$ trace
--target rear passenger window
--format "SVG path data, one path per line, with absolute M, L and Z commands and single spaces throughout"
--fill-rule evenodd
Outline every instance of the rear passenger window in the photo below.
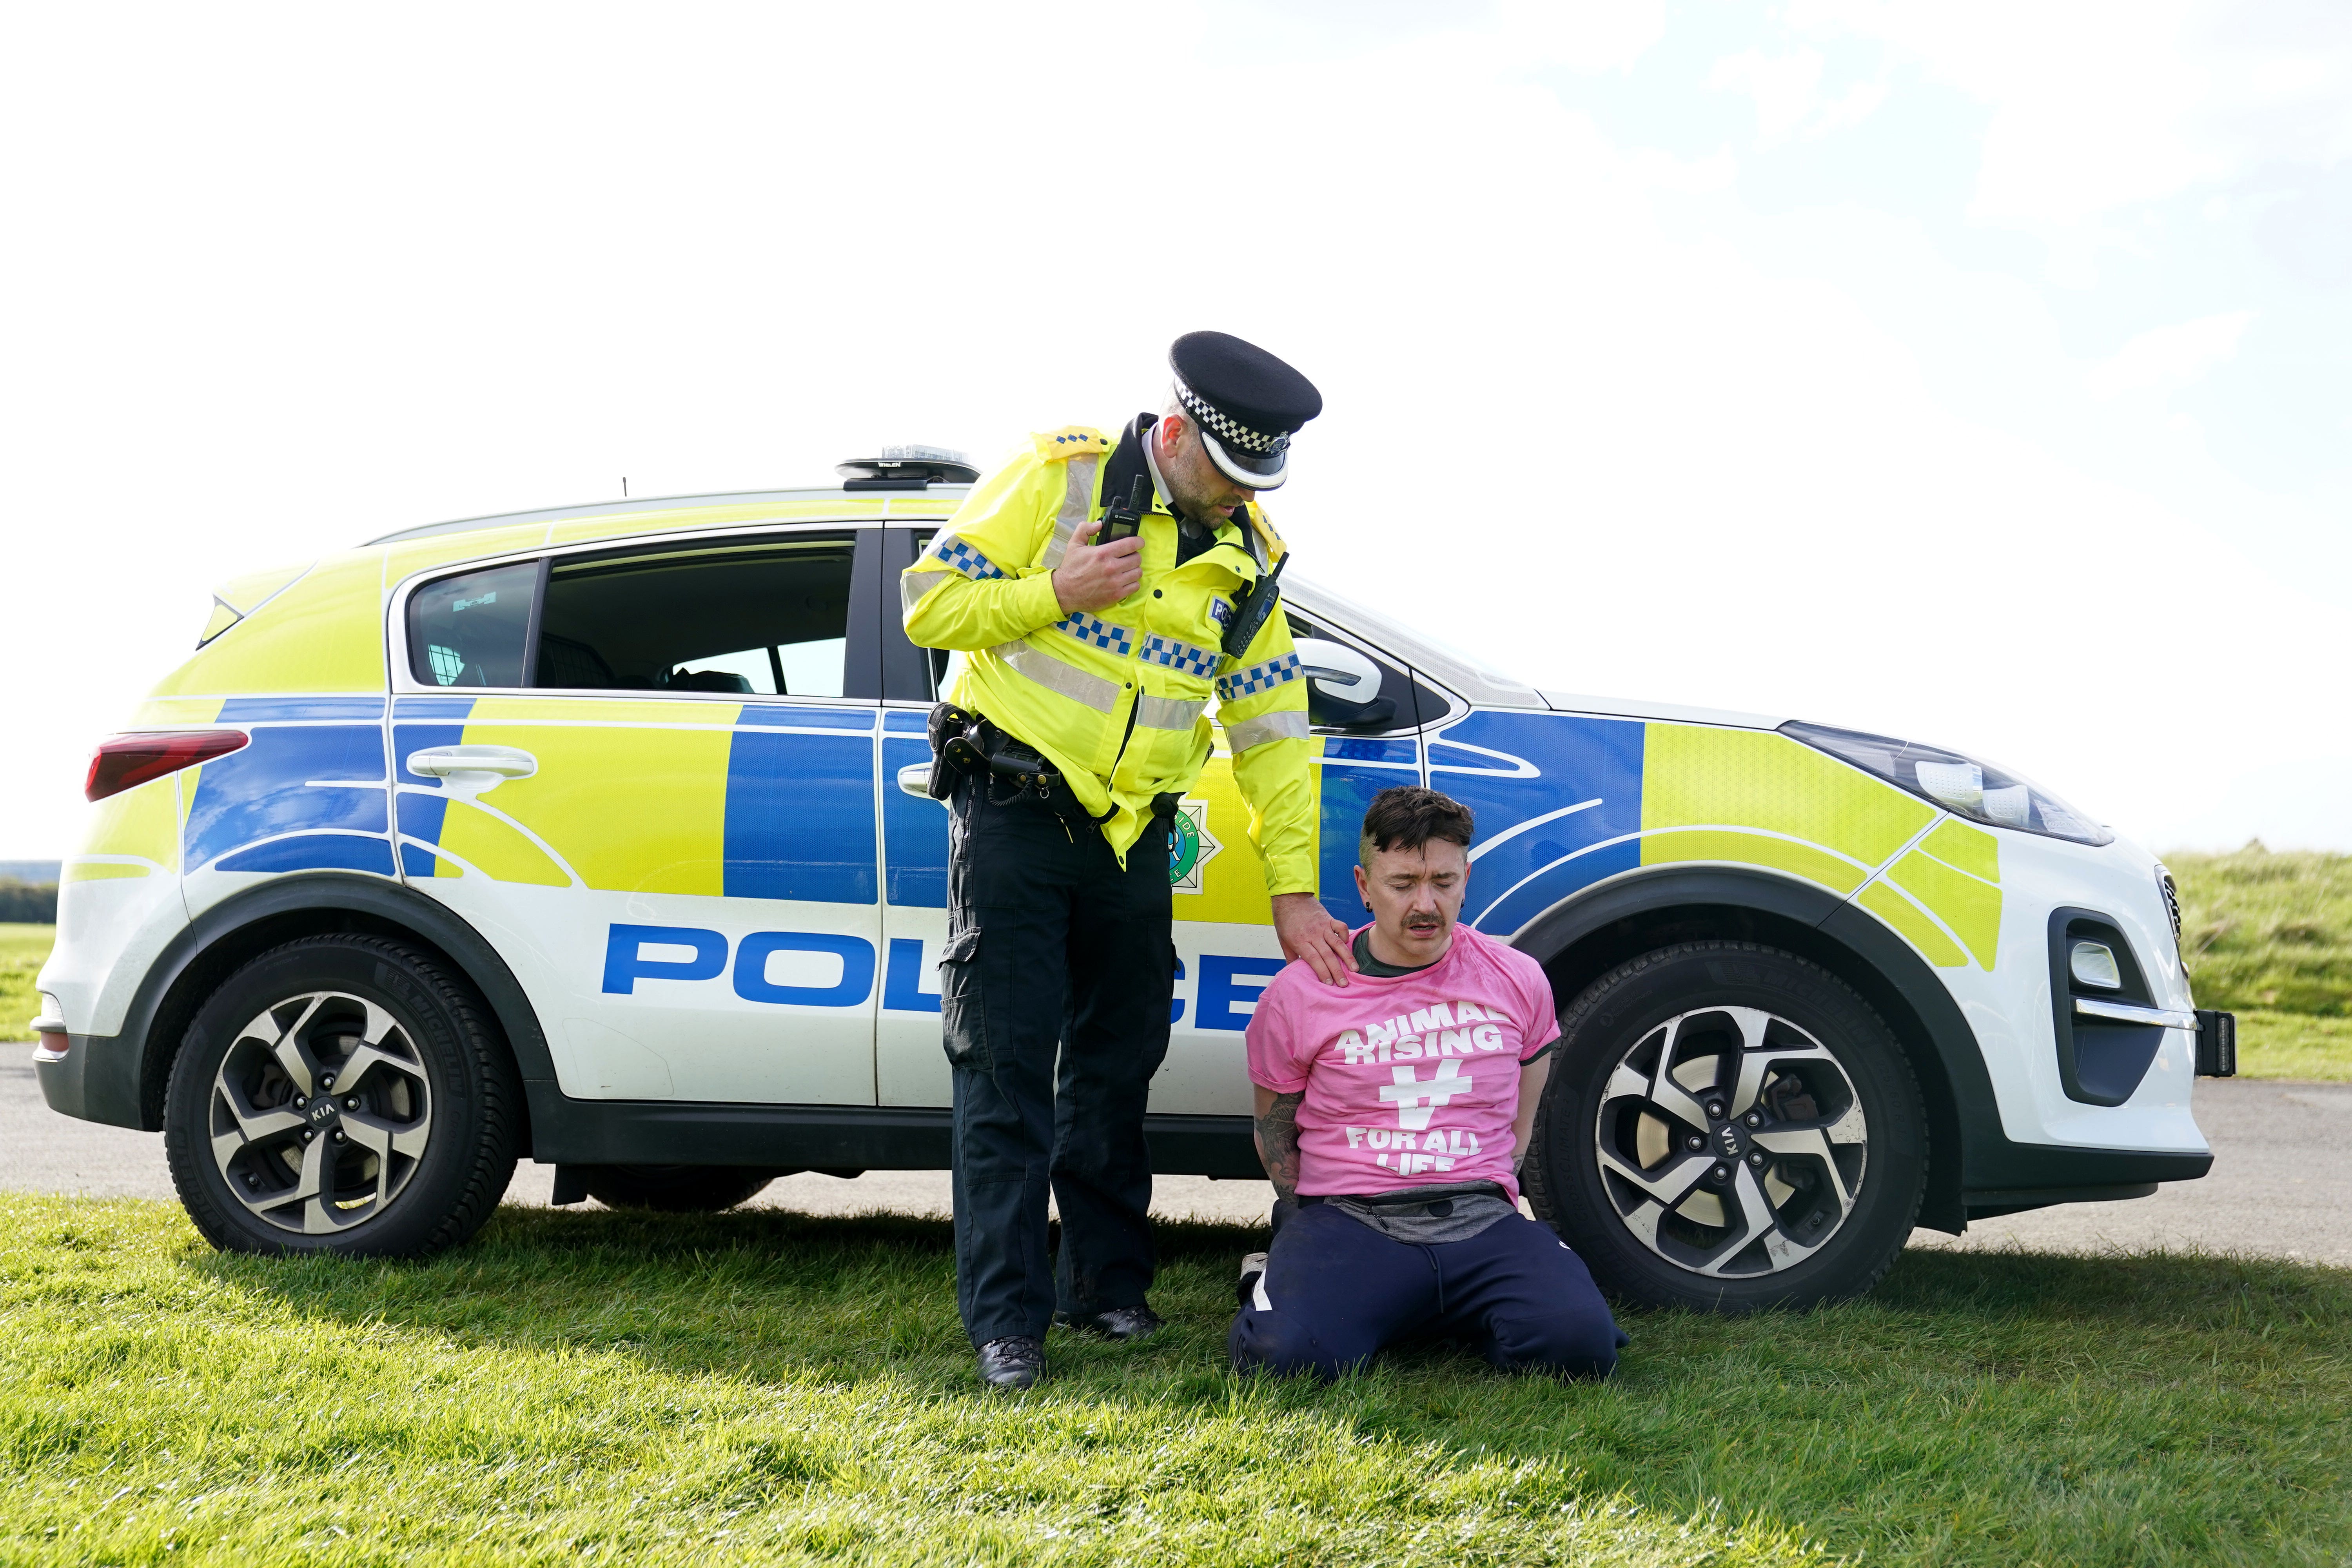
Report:
M 420 684 L 446 687 L 518 687 L 524 684 L 531 602 L 541 567 L 535 561 L 483 570 L 428 584 L 413 595 L 409 607 L 412 674 Z
M 846 534 L 761 543 L 688 547 L 592 558 L 556 559 L 551 563 L 531 685 L 568 689 L 636 689 L 811 697 L 845 696 L 845 666 L 854 543 Z

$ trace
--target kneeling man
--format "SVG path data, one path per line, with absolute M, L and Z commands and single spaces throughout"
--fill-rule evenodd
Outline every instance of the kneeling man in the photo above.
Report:
M 1404 1336 L 1432 1331 L 1474 1341 L 1497 1369 L 1605 1376 L 1625 1342 L 1582 1262 L 1549 1227 L 1518 1213 L 1517 1173 L 1559 1032 L 1548 979 L 1535 960 L 1457 922 L 1470 873 L 1471 812 L 1441 793 L 1402 786 L 1378 794 L 1364 817 L 1356 883 L 1375 918 L 1353 937 L 1358 973 L 1328 985 L 1303 962 L 1291 962 L 1265 990 L 1246 1033 L 1260 1156 L 1288 1214 L 1232 1327 L 1228 1343 L 1237 1369 L 1334 1376 Z

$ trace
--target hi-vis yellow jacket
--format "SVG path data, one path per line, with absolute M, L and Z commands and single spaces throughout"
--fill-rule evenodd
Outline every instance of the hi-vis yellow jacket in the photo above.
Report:
M 1155 794 L 1190 792 L 1213 750 L 1208 702 L 1213 690 L 1255 840 L 1266 864 L 1269 894 L 1315 891 L 1314 790 L 1310 774 L 1307 687 L 1284 616 L 1274 614 L 1239 659 L 1219 652 L 1238 592 L 1281 559 L 1286 548 L 1254 504 L 1248 510 L 1255 536 L 1228 522 L 1213 547 L 1177 566 L 1177 521 L 1158 504 L 1141 521 L 1142 578 L 1135 595 L 1099 612 L 1063 612 L 1050 578 L 1080 526 L 1104 510 L 1099 489 L 1112 440 L 1094 429 L 1072 427 L 1040 435 L 967 497 L 944 531 L 902 578 L 905 627 L 912 642 L 966 655 L 951 700 L 1034 745 L 1064 773 L 1080 802 L 1104 820 L 1103 832 L 1121 859 L 1143 831 Z

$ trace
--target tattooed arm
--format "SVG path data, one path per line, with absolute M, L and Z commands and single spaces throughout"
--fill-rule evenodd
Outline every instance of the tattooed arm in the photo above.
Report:
M 1255 1107 L 1254 1131 L 1260 1160 L 1280 1199 L 1296 1201 L 1299 1173 L 1299 1132 L 1296 1119 L 1304 1091 L 1278 1095 L 1263 1086 L 1254 1085 Z
M 1521 1168 L 1531 1145 L 1532 1132 L 1554 1056 L 1554 1050 L 1547 1050 L 1542 1056 L 1521 1066 L 1517 1088 L 1518 1100 L 1513 1120 L 1514 1147 L 1513 1163 L 1515 1172 Z

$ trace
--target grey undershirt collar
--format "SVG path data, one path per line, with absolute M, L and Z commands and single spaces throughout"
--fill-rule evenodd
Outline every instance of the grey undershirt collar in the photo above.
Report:
M 1427 964 L 1409 966 L 1391 965 L 1373 956 L 1370 944 L 1371 927 L 1368 926 L 1354 938 L 1353 952 L 1360 973 L 1377 978 L 1395 977 L 1420 973 L 1443 962 L 1443 957 Z

